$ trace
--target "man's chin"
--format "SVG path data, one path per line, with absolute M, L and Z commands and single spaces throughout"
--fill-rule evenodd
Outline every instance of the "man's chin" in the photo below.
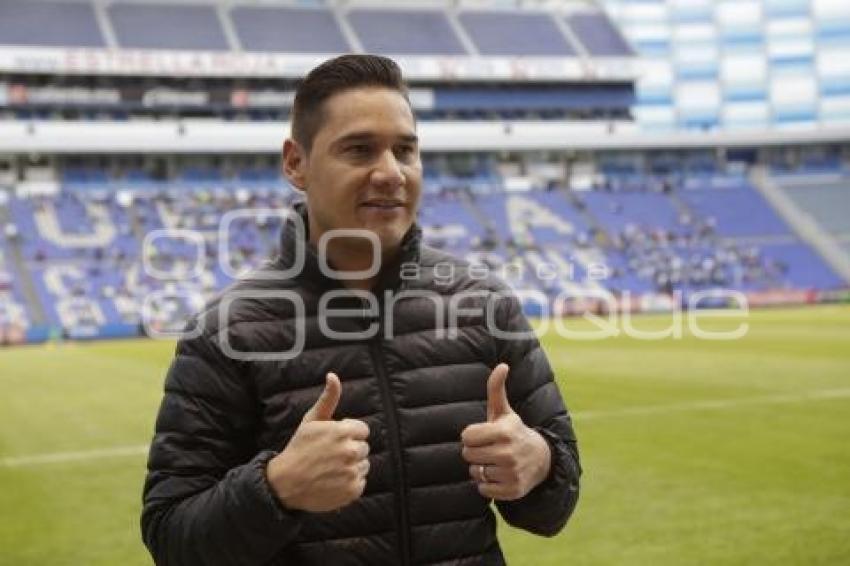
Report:
M 367 221 L 363 223 L 363 228 L 375 234 L 382 243 L 391 244 L 400 242 L 409 228 L 410 224 L 399 219 L 391 222 L 377 220 Z
M 394 231 L 380 232 L 376 232 L 380 246 L 380 251 L 384 257 L 397 251 L 405 233 L 400 230 L 392 230 Z
M 376 252 L 385 257 L 387 253 L 393 253 L 398 249 L 403 238 L 407 231 L 404 227 L 398 226 L 384 226 L 361 226 L 355 230 L 362 232 L 363 236 L 352 236 L 340 238 L 338 244 L 343 246 L 352 254 L 370 254 Z

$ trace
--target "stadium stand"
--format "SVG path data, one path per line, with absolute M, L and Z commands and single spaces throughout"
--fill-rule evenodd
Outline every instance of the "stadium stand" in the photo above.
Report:
M 0 45 L 45 46 L 102 47 L 106 45 L 100 28 L 97 22 L 92 4 L 88 2 L 34 2 L 23 0 L 0 0 Z
M 257 6 L 234 6 L 229 13 L 242 49 L 249 51 L 295 53 L 344 53 L 351 49 L 331 11 L 321 8 L 308 8 Z
M 615 56 L 620 57 L 633 55 L 633 51 L 621 34 L 604 13 L 579 13 L 567 17 L 569 25 L 588 53 L 597 56 Z
M 800 182 L 788 181 L 783 182 L 783 189 L 802 210 L 816 219 L 819 225 L 829 233 L 844 239 L 850 236 L 850 191 L 850 175 L 842 180 L 800 184 Z
M 565 17 L 553 12 L 509 7 L 498 10 L 464 9 L 455 14 L 446 9 L 396 5 L 385 7 L 347 5 L 343 7 L 315 5 L 257 5 L 226 2 L 203 4 L 188 2 L 112 2 L 105 5 L 106 26 L 114 33 L 118 48 L 212 51 L 239 50 L 278 53 L 341 53 L 354 49 L 339 26 L 339 18 L 347 22 L 356 42 L 367 51 L 398 55 L 471 55 L 458 34 L 465 34 L 480 56 L 578 57 L 583 53 L 605 57 L 628 57 L 635 54 L 604 12 L 586 7 Z M 93 3 L 80 0 L 69 2 L 2 0 L 0 6 L 0 45 L 103 47 L 107 46 Z M 224 29 L 232 26 L 238 44 L 230 44 Z M 451 25 L 456 16 L 457 27 Z
M 424 10 L 420 9 L 394 10 L 356 8 L 349 11 L 346 16 L 364 48 L 368 52 L 402 55 L 424 54 L 437 55 L 469 55 L 448 20 L 444 10 Z
M 307 5 L 282 3 L 116 1 L 100 4 L 78 0 L 65 2 L 1 0 L 0 47 L 102 47 L 84 57 L 72 53 L 55 63 L 40 63 L 58 71 L 50 74 L 0 73 L 0 118 L 11 117 L 20 120 L 94 120 L 131 122 L 138 119 L 220 118 L 225 120 L 276 121 L 287 120 L 297 75 L 290 70 L 313 65 L 317 57 L 362 50 L 407 58 L 423 77 L 412 80 L 417 117 L 426 120 L 628 120 L 635 100 L 632 70 L 621 64 L 622 73 L 607 67 L 597 80 L 593 61 L 560 12 L 511 8 L 497 10 L 439 7 L 337 3 Z M 106 72 L 118 56 L 136 59 L 142 76 L 157 76 L 155 81 L 125 72 Z M 611 22 L 603 17 L 584 24 L 592 36 L 604 33 Z M 77 68 L 65 73 L 58 67 L 93 64 L 88 76 Z M 585 7 L 576 16 L 601 13 Z M 257 76 L 242 73 L 244 68 L 257 68 Z M 471 65 L 471 56 L 488 59 Z M 202 72 L 203 60 L 210 68 Z
M 756 191 L 747 182 L 742 182 L 739 186 L 721 189 L 713 188 L 701 188 L 683 191 L 681 195 L 684 201 L 699 214 L 716 218 L 718 222 L 718 232 L 722 235 L 730 237 L 757 236 L 775 236 L 790 235 L 789 229 Z
M 616 192 L 598 191 L 583 195 L 583 200 L 590 213 L 594 215 L 606 230 L 617 232 L 621 231 L 629 224 L 635 224 L 646 227 L 672 229 L 678 225 L 678 214 L 672 202 L 663 194 L 651 192 Z
M 796 166 L 780 165 L 772 164 L 772 178 L 780 189 L 796 206 L 798 213 L 812 220 L 823 232 L 826 237 L 834 241 L 843 251 L 846 257 L 850 257 L 850 218 L 847 213 L 850 208 L 850 167 L 843 162 L 840 156 L 825 151 L 826 155 L 804 157 Z
M 254 224 L 238 220 L 233 222 L 228 233 L 229 256 L 235 261 L 227 273 L 217 263 L 219 221 L 226 211 L 236 207 L 282 210 L 290 193 L 279 188 L 224 190 L 192 189 L 192 182 L 175 181 L 173 186 L 161 186 L 152 191 L 128 193 L 117 190 L 102 191 L 104 185 L 98 180 L 88 187 L 76 180 L 52 197 L 11 198 L 7 206 L 16 235 L 5 239 L 6 246 L 19 253 L 34 284 L 34 291 L 46 314 L 46 324 L 67 328 L 113 326 L 117 331 L 136 333 L 143 301 L 153 293 L 171 292 L 193 304 L 233 280 L 232 274 L 254 266 L 273 253 L 281 220 L 272 214 L 253 219 Z M 21 291 L 14 285 L 6 301 L 20 305 Z M 185 236 L 186 229 L 201 235 L 200 242 Z M 160 236 L 147 243 L 146 235 Z
M 629 66 L 637 53 L 664 47 L 639 23 L 620 19 L 640 9 L 605 12 L 605 2 L 423 2 L 419 3 L 133 0 L 0 0 L 0 64 L 19 61 L 8 54 L 26 47 L 71 48 L 34 50 L 34 68 L 0 73 L 0 128 L 22 142 L 20 147 L 0 151 L 0 341 L 38 340 L 59 333 L 74 337 L 137 335 L 144 319 L 153 330 L 175 330 L 206 298 L 275 253 L 282 212 L 299 196 L 280 177 L 276 152 L 299 73 L 331 54 L 365 51 L 397 56 L 412 74 L 412 99 L 418 119 L 454 133 L 469 125 L 473 147 L 425 148 L 425 191 L 420 212 L 426 242 L 498 271 L 518 292 L 545 297 L 555 308 L 559 294 L 606 293 L 629 304 L 628 297 L 685 301 L 694 292 L 718 288 L 795 297 L 847 287 L 832 261 L 768 200 L 749 167 L 766 166 L 789 199 L 849 253 L 847 150 L 804 142 L 800 148 L 758 149 L 759 140 L 732 148 L 710 142 L 687 150 L 661 137 L 663 148 L 632 149 L 619 140 L 623 124 L 634 126 L 631 109 L 655 105 L 663 113 L 673 98 L 671 81 L 654 84 Z M 172 125 L 182 145 L 173 154 L 154 147 L 155 132 L 117 150 L 62 148 L 39 153 L 26 144 L 44 127 L 77 124 L 108 129 L 118 125 L 161 133 Z M 264 150 L 246 149 L 245 123 L 274 130 L 274 143 Z M 521 123 L 558 145 L 524 145 L 512 137 Z M 604 142 L 591 152 L 582 147 L 591 125 Z M 223 139 L 215 150 L 197 149 L 200 138 Z M 229 211 L 264 208 L 258 214 L 228 217 Z M 701 122 L 679 107 L 675 120 Z M 542 312 L 530 297 L 523 304 L 530 315 Z M 486 146 L 497 130 L 506 147 Z M 136 74 L 111 65 L 133 60 Z M 200 124 L 206 134 L 185 135 Z M 688 74 L 677 66 L 676 81 Z
M 485 55 L 557 56 L 576 56 L 576 51 L 557 27 L 549 13 L 530 13 L 469 11 L 460 13 L 458 18 L 480 54 Z
M 213 5 L 148 4 L 113 3 L 107 8 L 119 47 L 127 48 L 223 51 L 230 49 Z
M 730 189 L 728 174 L 703 175 L 701 188 L 688 188 L 643 175 L 639 169 L 607 164 L 613 180 L 625 174 L 646 180 L 644 187 L 600 182 L 594 190 L 582 191 L 530 185 L 521 190 L 505 188 L 511 183 L 497 174 L 498 164 L 484 157 L 469 163 L 466 175 L 442 169 L 436 161 L 428 162 L 426 188 L 420 215 L 426 242 L 500 271 L 519 292 L 540 292 L 551 300 L 559 294 L 601 289 L 618 295 L 685 292 L 721 287 L 747 291 L 841 288 L 842 280 L 787 227 L 743 177 Z M 7 260 L 0 270 L 4 321 L 14 316 L 21 326 L 45 324 L 80 338 L 105 327 L 118 334 L 137 334 L 145 304 L 158 330 L 176 329 L 186 314 L 239 273 L 274 255 L 281 218 L 272 211 L 285 209 L 298 195 L 269 168 L 251 167 L 227 175 L 211 166 L 194 165 L 181 170 L 169 181 L 125 185 L 102 172 L 85 167 L 68 168 L 61 176 L 62 190 L 53 196 L 7 197 L 4 255 L 20 257 L 29 277 L 16 278 Z M 219 241 L 221 221 L 227 211 L 243 208 L 266 209 L 265 213 L 235 219 L 225 227 L 226 242 Z M 41 320 L 28 308 L 20 282 L 30 280 L 45 320 Z M 228 265 L 218 264 L 222 244 L 227 248 Z M 187 229 L 201 236 L 187 237 Z

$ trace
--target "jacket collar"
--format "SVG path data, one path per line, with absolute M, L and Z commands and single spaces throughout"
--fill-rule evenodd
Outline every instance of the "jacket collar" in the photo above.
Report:
M 300 222 L 290 216 L 286 219 L 281 233 L 279 264 L 284 270 L 294 266 L 298 260 L 297 253 L 299 245 L 304 248 L 304 267 L 293 277 L 304 283 L 317 286 L 321 289 L 342 288 L 343 286 L 340 280 L 330 278 L 321 272 L 317 250 L 314 245 L 309 243 L 309 226 L 307 208 L 305 202 L 298 202 L 292 206 L 292 213 L 299 218 Z M 415 222 L 402 239 L 399 251 L 394 259 L 383 265 L 372 292 L 376 292 L 388 289 L 397 290 L 405 286 L 401 276 L 401 266 L 406 263 L 418 263 L 420 257 L 422 230 Z

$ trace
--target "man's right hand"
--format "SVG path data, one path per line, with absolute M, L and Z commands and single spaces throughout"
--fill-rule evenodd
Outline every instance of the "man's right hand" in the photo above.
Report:
M 341 384 L 336 374 L 328 372 L 324 390 L 314 405 L 308 410 L 287 446 L 282 452 L 269 461 L 266 471 L 267 478 L 277 496 L 285 507 L 310 512 L 327 512 L 343 507 L 361 496 L 365 488 L 369 467 L 367 438 L 370 430 L 364 421 L 349 419 L 334 422 L 332 418 L 341 394 Z

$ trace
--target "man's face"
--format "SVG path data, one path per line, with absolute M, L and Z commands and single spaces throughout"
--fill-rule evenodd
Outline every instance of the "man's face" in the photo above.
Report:
M 395 252 L 402 238 L 414 222 L 421 194 L 422 170 L 413 114 L 405 98 L 394 90 L 377 87 L 366 87 L 339 92 L 325 101 L 323 107 L 323 122 L 316 133 L 309 155 L 289 140 L 284 149 L 284 162 L 287 174 L 294 184 L 305 191 L 309 218 L 310 241 L 316 243 L 322 234 L 332 229 L 360 229 L 370 231 L 378 236 L 384 257 Z M 354 253 L 370 246 L 367 240 L 359 238 L 338 242 Z

